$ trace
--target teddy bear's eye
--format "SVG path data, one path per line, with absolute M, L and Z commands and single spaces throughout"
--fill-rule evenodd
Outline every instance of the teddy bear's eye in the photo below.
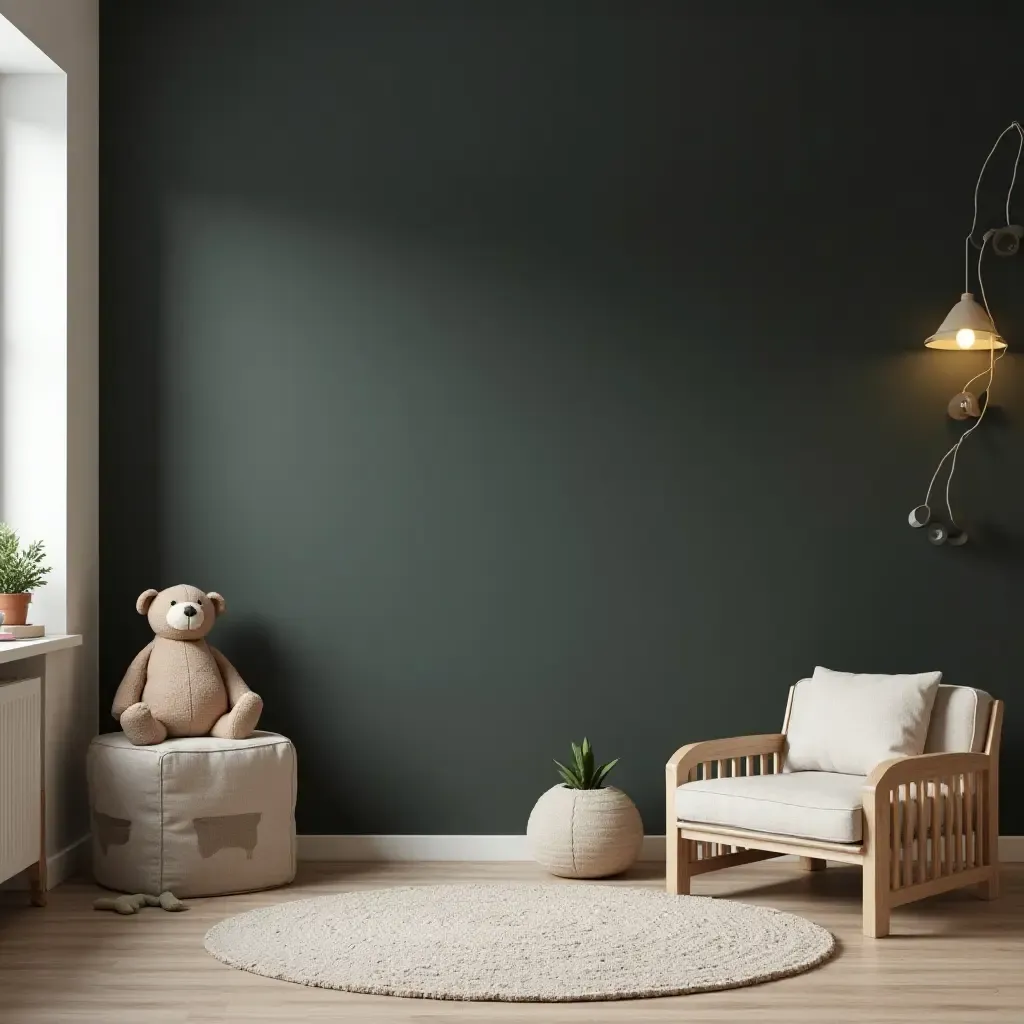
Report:
M 171 606 L 173 606 L 177 604 L 177 602 L 176 600 L 172 600 L 170 603 Z

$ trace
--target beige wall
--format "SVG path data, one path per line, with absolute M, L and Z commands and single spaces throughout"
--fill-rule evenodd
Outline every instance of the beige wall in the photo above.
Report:
M 84 753 L 89 740 L 97 728 L 98 515 L 98 0 L 0 0 L 0 11 L 67 73 L 67 142 L 68 146 L 67 245 L 67 630 L 84 635 L 83 647 L 47 658 L 47 783 L 48 852 L 55 855 L 88 832 L 88 816 L 84 784 Z

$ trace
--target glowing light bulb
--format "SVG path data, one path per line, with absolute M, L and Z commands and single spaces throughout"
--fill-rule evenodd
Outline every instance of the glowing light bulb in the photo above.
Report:
M 956 332 L 956 342 L 959 348 L 964 349 L 968 349 L 974 346 L 976 339 L 975 332 L 969 328 L 962 328 Z

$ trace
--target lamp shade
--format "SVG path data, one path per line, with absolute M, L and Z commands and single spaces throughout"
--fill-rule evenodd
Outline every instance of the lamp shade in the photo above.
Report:
M 975 301 L 973 294 L 965 292 L 947 315 L 935 333 L 926 339 L 925 344 L 928 348 L 961 351 L 984 351 L 1006 348 L 1006 343 L 996 331 L 993 322 L 984 308 Z

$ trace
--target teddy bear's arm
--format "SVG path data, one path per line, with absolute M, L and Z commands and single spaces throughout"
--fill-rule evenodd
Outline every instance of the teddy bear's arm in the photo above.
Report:
M 136 656 L 129 666 L 116 692 L 111 710 L 114 718 L 118 720 L 126 709 L 140 700 L 146 679 L 148 662 L 156 641 L 151 641 Z
M 242 696 L 251 691 L 233 664 L 217 649 L 210 644 L 209 648 L 218 666 L 228 695 L 229 707 L 233 707 Z

